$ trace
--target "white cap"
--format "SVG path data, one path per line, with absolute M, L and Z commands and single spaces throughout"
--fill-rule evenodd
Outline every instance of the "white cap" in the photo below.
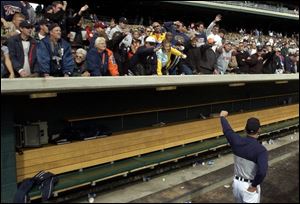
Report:
M 156 43 L 156 41 L 154 37 L 148 36 L 150 37 L 147 37 L 145 42 Z

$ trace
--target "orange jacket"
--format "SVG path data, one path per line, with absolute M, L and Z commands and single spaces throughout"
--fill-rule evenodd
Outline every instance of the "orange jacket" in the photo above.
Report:
M 111 50 L 107 49 L 106 50 L 108 54 L 108 69 L 112 77 L 113 76 L 119 76 L 118 67 L 118 66 L 113 55 L 113 52 Z
M 87 58 L 88 71 L 90 72 L 91 76 L 110 76 L 108 75 L 115 76 L 119 76 L 118 67 L 116 63 L 115 59 L 111 50 L 107 49 L 102 52 L 100 52 L 95 48 L 93 48 L 88 51 Z

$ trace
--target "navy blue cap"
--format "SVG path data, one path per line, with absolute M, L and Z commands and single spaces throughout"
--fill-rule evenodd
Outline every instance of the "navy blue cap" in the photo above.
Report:
M 126 17 L 122 17 L 119 19 L 119 23 L 129 24 L 128 23 L 128 21 Z
M 260 127 L 260 123 L 259 119 L 255 118 L 251 117 L 253 118 L 249 118 L 247 121 L 246 127 L 245 128 L 247 133 L 250 134 L 256 134 L 258 131 Z
M 32 25 L 29 21 L 25 20 L 21 22 L 19 26 L 21 28 L 33 28 L 33 23 Z

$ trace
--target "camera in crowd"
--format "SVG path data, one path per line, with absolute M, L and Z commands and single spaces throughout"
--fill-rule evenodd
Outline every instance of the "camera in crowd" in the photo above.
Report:
M 55 69 L 60 70 L 61 68 L 61 66 L 62 58 L 64 54 L 64 50 L 65 49 L 62 48 L 58 49 L 57 55 L 52 56 L 53 65 L 55 66 Z

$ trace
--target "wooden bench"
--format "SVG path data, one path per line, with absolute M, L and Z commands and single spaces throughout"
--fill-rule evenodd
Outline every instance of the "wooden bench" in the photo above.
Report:
M 55 195 L 61 192 L 87 185 L 94 185 L 98 182 L 109 179 L 114 177 L 127 175 L 129 173 L 161 164 L 169 162 L 176 161 L 181 158 L 197 155 L 203 152 L 220 147 L 226 146 L 228 143 L 225 137 L 219 137 L 206 140 L 202 142 L 196 142 L 182 146 L 170 148 L 163 151 L 158 151 L 143 155 L 140 157 L 133 157 L 123 160 L 117 161 L 114 163 L 98 165 L 94 167 L 87 168 L 83 171 L 79 171 L 58 175 L 59 179 L 58 184 L 54 188 Z M 288 129 L 292 127 L 299 126 L 299 118 L 293 119 L 278 123 L 274 123 L 270 125 L 262 126 L 261 131 L 261 135 L 279 131 L 284 129 Z M 31 199 L 36 199 L 40 197 L 40 192 L 36 187 L 30 193 Z M 246 136 L 245 132 L 239 133 L 242 137 Z
M 211 138 L 223 135 L 222 134 L 219 118 L 183 123 L 163 127 L 139 130 L 132 132 L 118 134 L 113 136 L 86 141 L 81 141 L 63 145 L 57 145 L 24 151 L 22 155 L 16 154 L 17 177 L 17 181 L 21 181 L 25 178 L 31 177 L 41 170 L 49 171 L 56 174 L 64 173 L 101 164 L 107 163 L 165 149 Z M 292 105 L 239 114 L 229 116 L 228 118 L 232 126 L 236 131 L 240 131 L 244 129 L 246 121 L 249 117 L 258 117 L 263 125 L 269 124 L 290 119 L 299 117 L 299 104 Z

